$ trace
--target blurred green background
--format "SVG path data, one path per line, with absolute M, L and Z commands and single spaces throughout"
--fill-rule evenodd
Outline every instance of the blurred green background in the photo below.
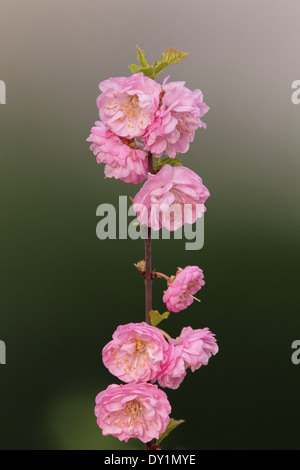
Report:
M 113 438 L 104 438 L 96 424 L 93 409 L 96 394 L 117 380 L 106 371 L 101 361 L 101 351 L 119 323 L 140 322 L 144 317 L 144 285 L 132 264 L 144 256 L 143 240 L 99 240 L 96 236 L 96 207 L 103 202 L 117 204 L 119 195 L 135 195 L 137 187 L 114 180 L 103 180 L 103 166 L 97 165 L 85 140 L 97 115 L 98 82 L 112 76 L 129 75 L 128 65 L 136 60 L 135 44 L 142 46 L 150 60 L 160 57 L 162 50 L 173 47 L 190 53 L 186 61 L 167 70 L 173 80 L 185 80 L 190 89 L 201 88 L 211 109 L 205 118 L 209 129 L 199 131 L 187 155 L 183 157 L 185 164 L 200 174 L 211 193 L 205 218 L 205 245 L 201 251 L 185 251 L 185 240 L 153 241 L 153 267 L 171 275 L 179 265 L 197 264 L 205 271 L 206 285 L 201 294 L 201 304 L 195 303 L 185 312 L 171 317 L 165 327 L 173 335 L 178 335 L 183 326 L 208 327 L 216 334 L 220 351 L 208 366 L 188 376 L 178 391 L 168 391 L 173 417 L 187 420 L 164 443 L 166 449 L 299 449 L 299 411 L 300 367 L 291 363 L 291 343 L 300 337 L 299 298 L 299 195 L 300 108 L 291 103 L 291 82 L 300 78 L 298 49 L 300 4 L 297 0 L 209 0 L 120 1 L 80 0 L 2 0 L 0 20 L 0 77 L 7 85 L 7 104 L 0 107 L 1 191 L 1 295 L 0 338 L 7 344 L 7 365 L 0 367 L 0 448 L 5 449 L 97 449 L 144 448 L 133 439 L 126 446 Z M 162 311 L 164 307 L 161 298 L 164 281 L 156 280 L 154 287 L 154 307 Z

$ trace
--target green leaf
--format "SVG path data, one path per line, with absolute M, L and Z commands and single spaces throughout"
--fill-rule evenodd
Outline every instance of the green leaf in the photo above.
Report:
M 145 75 L 151 78 L 155 77 L 154 76 L 154 71 L 147 61 L 144 52 L 138 47 L 140 46 L 136 46 L 137 50 L 137 58 L 141 65 L 139 65 L 133 64 L 129 65 L 129 68 L 133 74 L 136 73 L 141 72 Z
M 156 78 L 155 77 L 154 73 L 154 69 L 151 67 L 153 66 L 146 68 L 141 68 L 140 71 L 141 72 L 146 76 L 152 79 Z
M 133 74 L 141 72 L 146 76 L 152 79 L 156 78 L 155 77 L 154 69 L 151 65 L 151 67 L 144 68 L 135 64 L 131 64 L 128 68 L 130 69 Z
M 165 158 L 158 162 L 155 169 L 161 169 L 164 165 L 168 164 L 172 166 L 182 166 L 182 163 L 180 159 L 176 158 Z
M 171 418 L 169 423 L 164 433 L 160 434 L 159 438 L 157 440 L 156 445 L 159 445 L 165 437 L 166 437 L 177 427 L 181 424 L 185 422 L 184 420 L 176 420 L 172 418 Z
M 161 53 L 162 59 L 160 62 L 158 62 L 154 72 L 154 77 L 155 77 L 163 70 L 168 66 L 171 65 L 176 64 L 183 60 L 188 54 L 184 52 L 180 51 L 178 51 L 174 48 L 171 48 Z
M 183 60 L 188 54 L 184 52 L 180 51 L 175 50 L 177 49 L 171 48 L 162 53 L 162 61 L 168 65 L 171 65 L 176 64 Z
M 170 64 L 168 64 L 162 61 L 160 61 L 157 66 L 155 70 L 155 77 L 163 70 Z
M 134 64 L 130 64 L 128 68 L 130 69 L 133 74 L 139 72 L 141 70 L 141 66 Z
M 155 60 L 151 66 L 149 64 L 146 59 L 143 51 L 137 45 L 137 58 L 141 65 L 141 66 L 134 64 L 129 65 L 129 69 L 134 73 L 141 72 L 146 76 L 152 79 L 155 79 L 157 75 L 169 65 L 177 64 L 178 63 L 185 58 L 188 54 L 184 52 L 171 48 L 165 51 L 161 55 L 163 60 L 159 61 Z
M 143 51 L 138 47 L 140 46 L 136 46 L 137 50 L 137 58 L 138 60 L 141 64 L 143 68 L 148 68 L 149 66 L 149 65 L 145 57 L 145 55 Z
M 151 325 L 155 327 L 162 321 L 168 318 L 170 314 L 168 311 L 161 314 L 156 310 L 151 310 L 149 313 L 150 317 Z

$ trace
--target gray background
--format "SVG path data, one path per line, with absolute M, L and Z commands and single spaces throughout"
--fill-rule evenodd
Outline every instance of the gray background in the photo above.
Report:
M 101 350 L 119 323 L 142 320 L 144 316 L 144 290 L 142 280 L 131 264 L 144 257 L 142 240 L 99 241 L 95 235 L 97 205 L 105 202 L 117 204 L 119 194 L 134 196 L 138 187 L 113 180 L 103 180 L 103 166 L 97 165 L 85 140 L 97 115 L 96 100 L 99 82 L 111 76 L 129 75 L 128 65 L 136 61 L 136 43 L 152 61 L 165 49 L 173 47 L 190 53 L 186 61 L 167 70 L 173 80 L 185 80 L 189 89 L 200 88 L 211 111 L 204 117 L 209 129 L 198 132 L 188 154 L 183 156 L 184 164 L 200 174 L 211 193 L 205 223 L 205 245 L 201 251 L 184 251 L 184 241 L 154 241 L 153 246 L 153 266 L 171 275 L 179 265 L 196 264 L 204 269 L 207 284 L 201 293 L 202 304 L 192 306 L 184 313 L 172 316 L 165 327 L 175 337 L 188 323 L 195 328 L 207 326 L 217 335 L 220 351 L 207 367 L 189 375 L 179 390 L 168 392 L 174 416 L 187 421 L 165 441 L 165 449 L 262 449 L 299 448 L 299 428 L 296 417 L 299 412 L 300 367 L 291 363 L 291 343 L 300 337 L 298 297 L 299 285 L 299 193 L 300 107 L 291 103 L 291 83 L 300 78 L 300 67 L 298 50 L 300 3 L 295 0 L 169 0 L 145 2 L 134 0 L 105 2 L 98 0 L 2 0 L 0 18 L 0 77 L 7 85 L 7 104 L 0 107 L 1 190 L 1 294 L 0 339 L 7 343 L 7 366 L 0 366 L 0 446 L 4 449 L 95 449 L 142 448 L 138 441 L 129 441 L 127 446 L 110 437 L 103 438 L 93 416 L 94 396 L 116 380 L 107 372 L 101 362 Z M 162 280 L 154 285 L 154 306 L 162 311 Z

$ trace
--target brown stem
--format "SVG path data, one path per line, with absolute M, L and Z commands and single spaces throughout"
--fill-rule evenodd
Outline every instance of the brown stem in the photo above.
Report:
M 151 227 L 148 227 L 148 237 L 145 241 L 145 258 L 146 264 L 145 285 L 146 307 L 146 323 L 151 325 L 149 312 L 152 310 L 152 279 L 151 256 Z M 148 152 L 148 172 L 152 174 L 154 173 L 153 164 L 153 157 L 151 152 Z M 156 450 L 157 448 L 152 441 L 146 444 L 146 450 Z
M 152 309 L 152 284 L 151 261 L 151 228 L 148 228 L 148 237 L 145 241 L 145 254 L 146 266 L 145 285 L 146 307 L 146 323 L 150 324 L 150 317 L 149 313 Z
M 151 227 L 148 227 L 148 237 L 145 241 L 145 256 L 146 266 L 145 285 L 146 307 L 146 323 L 150 324 L 150 317 L 149 313 L 152 309 L 152 279 L 151 256 Z M 153 157 L 151 152 L 148 152 L 148 169 L 149 173 L 154 173 L 153 164 Z
M 147 443 L 146 444 L 146 450 L 161 450 L 161 448 L 155 444 L 155 440 L 154 440 L 152 441 L 151 441 Z
M 167 280 L 167 282 L 170 281 L 170 277 L 168 277 L 168 276 L 164 274 L 159 272 L 155 272 L 155 273 L 157 277 L 161 277 Z

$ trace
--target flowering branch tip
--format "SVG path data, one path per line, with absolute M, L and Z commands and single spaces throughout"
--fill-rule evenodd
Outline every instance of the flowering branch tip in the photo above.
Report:
M 147 450 L 160 450 L 161 441 L 184 420 L 170 419 L 171 407 L 165 392 L 158 387 L 177 389 L 189 371 L 194 372 L 204 365 L 219 351 L 215 337 L 208 328 L 196 329 L 184 327 L 178 337 L 174 338 L 157 326 L 164 320 L 168 319 L 171 312 L 180 312 L 188 308 L 194 301 L 201 302 L 195 295 L 205 286 L 203 270 L 196 266 L 178 267 L 175 275 L 168 276 L 151 268 L 151 242 L 152 230 L 157 231 L 163 228 L 174 232 L 186 223 L 193 224 L 204 215 L 210 192 L 196 173 L 182 164 L 177 155 L 187 153 L 198 129 L 207 129 L 202 119 L 209 110 L 200 89 L 190 90 L 183 81 L 170 82 L 168 77 L 161 83 L 155 81 L 157 75 L 170 65 L 179 64 L 188 54 L 171 48 L 162 52 L 161 59 L 149 64 L 142 49 L 136 45 L 138 64 L 130 64 L 132 75 L 110 78 L 99 83 L 100 93 L 97 99 L 99 118 L 91 129 L 87 140 L 98 164 L 104 164 L 104 179 L 113 178 L 135 185 L 145 182 L 133 198 L 128 196 L 138 220 L 132 222 L 132 226 L 141 225 L 145 234 L 145 259 L 133 264 L 145 279 L 146 321 L 119 325 L 113 335 L 111 341 L 102 349 L 102 360 L 105 367 L 124 384 L 112 384 L 96 396 L 95 416 L 104 436 L 111 435 L 125 442 L 134 437 L 145 443 Z M 164 278 L 168 285 L 161 298 L 168 309 L 163 313 L 152 309 L 152 279 Z

